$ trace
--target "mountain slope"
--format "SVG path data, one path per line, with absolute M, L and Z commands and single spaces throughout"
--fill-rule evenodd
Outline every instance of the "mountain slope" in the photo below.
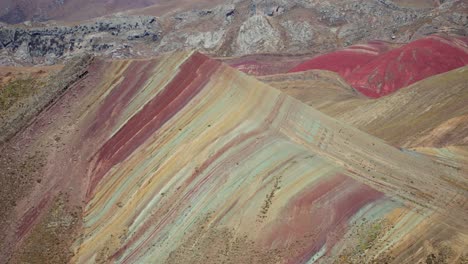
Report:
M 55 249 L 60 253 L 72 248 L 70 263 L 102 262 L 141 263 L 158 261 L 168 263 L 264 263 L 281 262 L 304 263 L 311 261 L 327 262 L 345 260 L 357 263 L 376 261 L 410 262 L 423 260 L 448 248 L 452 254 L 446 258 L 454 261 L 464 256 L 468 241 L 465 178 L 465 172 L 436 163 L 426 157 L 397 149 L 380 140 L 331 118 L 268 86 L 219 62 L 198 53 L 183 52 L 165 55 L 153 60 L 96 61 L 89 66 L 87 75 L 67 91 L 60 100 L 38 116 L 31 126 L 15 137 L 10 144 L 42 151 L 46 157 L 38 184 L 14 208 L 13 221 L 19 224 L 10 226 L 7 251 L 13 251 L 13 261 L 41 262 L 48 259 L 45 250 L 48 240 L 39 243 L 39 237 L 57 238 Z M 83 212 L 68 211 L 78 206 Z
M 347 120 L 352 124 L 366 131 L 372 131 L 377 136 L 400 146 L 409 147 L 419 146 L 434 147 L 441 147 L 451 145 L 466 144 L 468 135 L 466 117 L 468 113 L 468 71 L 468 67 L 463 67 L 416 83 L 396 93 L 373 102 L 368 102 L 352 110 L 339 114 L 338 119 Z
M 353 101 L 367 101 L 367 98 L 363 96 L 351 87 L 344 79 L 334 72 L 322 70 L 310 70 L 302 72 L 282 74 L 278 74 L 263 76 L 257 76 L 257 79 L 268 84 L 305 103 L 317 109 L 323 109 L 327 107 L 332 107 L 340 102 Z
M 329 89 L 337 82 L 344 82 L 337 76 L 331 79 L 325 79 L 320 82 L 306 77 L 314 73 L 304 72 L 270 76 L 259 78 L 263 81 L 335 118 L 352 125 L 375 136 L 379 137 L 396 146 L 409 147 L 442 147 L 452 145 L 466 145 L 468 135 L 466 117 L 468 110 L 467 102 L 468 98 L 468 81 L 467 66 L 417 82 L 388 96 L 374 100 L 360 97 L 341 89 Z M 333 96 L 325 97 L 325 93 Z

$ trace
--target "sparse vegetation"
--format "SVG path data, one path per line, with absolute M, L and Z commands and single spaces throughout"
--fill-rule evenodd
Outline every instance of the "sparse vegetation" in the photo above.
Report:
M 468 264 L 468 253 L 466 254 L 460 258 L 460 259 L 459 263 L 462 264 Z
M 260 219 L 264 219 L 265 218 L 272 203 L 272 199 L 274 198 L 276 192 L 280 189 L 281 189 L 280 185 L 281 181 L 281 176 L 277 176 L 279 177 L 275 177 L 274 182 L 273 188 L 272 188 L 271 192 L 267 194 L 264 203 L 261 208 L 260 215 L 258 216 Z
M 436 250 L 439 252 L 430 253 L 432 254 L 427 255 L 425 262 L 427 264 L 444 264 L 453 263 L 451 259 L 453 255 L 454 254 L 453 249 L 448 246 L 442 246 Z M 460 263 L 462 263 L 463 259 L 460 259 Z
M 41 152 L 30 152 L 22 151 L 23 149 L 17 151 L 7 146 L 0 146 L 0 186 L 2 186 L 0 189 L 0 253 L 7 248 L 5 241 L 7 234 L 6 230 L 11 223 L 12 212 L 17 205 L 17 203 L 28 191 L 35 184 L 39 181 L 41 181 L 40 174 L 45 162 L 46 156 Z
M 358 226 L 352 237 L 348 238 L 351 242 L 350 246 L 344 249 L 337 259 L 334 260 L 333 264 L 346 264 L 369 263 L 376 264 L 389 263 L 394 259 L 386 251 L 376 256 L 374 251 L 379 247 L 378 240 L 385 234 L 385 230 L 389 227 L 388 221 L 382 220 L 380 221 L 375 221 L 369 222 L 365 221 Z
M 377 222 L 370 224 L 369 228 L 365 230 L 359 234 L 359 238 L 358 251 L 362 252 L 370 248 L 383 230 L 383 224 L 380 222 Z
M 21 129 L 40 112 L 62 95 L 73 83 L 82 78 L 87 74 L 87 67 L 92 60 L 92 56 L 88 55 L 74 58 L 69 61 L 61 71 L 47 78 L 38 79 L 26 78 L 19 82 L 10 82 L 9 85 L 0 89 L 0 98 L 3 103 L 0 103 L 0 142 L 6 142 Z
M 6 84 L 4 87 L 0 87 L 0 112 L 6 111 L 13 105 L 20 100 L 36 93 L 40 87 L 44 85 L 44 81 L 29 78 L 14 80 Z
M 61 193 L 53 202 L 52 206 L 43 220 L 39 224 L 35 226 L 30 235 L 25 242 L 24 247 L 18 252 L 17 259 L 22 263 L 68 263 L 73 255 L 69 248 L 72 242 L 69 238 L 69 235 L 74 232 L 79 220 L 79 216 L 81 213 L 81 208 L 71 208 L 67 205 L 69 199 L 67 194 Z

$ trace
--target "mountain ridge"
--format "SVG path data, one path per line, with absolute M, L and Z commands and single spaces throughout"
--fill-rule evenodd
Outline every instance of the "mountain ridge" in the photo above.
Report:
M 457 188 L 437 177 L 438 173 L 450 175 L 454 181 L 462 181 L 461 172 L 439 165 L 424 157 L 402 151 L 356 129 L 343 124 L 256 80 L 200 53 L 182 52 L 163 55 L 155 60 L 109 61 L 96 60 L 88 68 L 89 74 L 71 87 L 58 103 L 40 114 L 30 129 L 23 131 L 12 141 L 32 146 L 55 139 L 56 127 L 69 127 L 69 131 L 60 134 L 60 144 L 48 150 L 50 159 L 46 163 L 41 187 L 37 187 L 29 198 L 20 202 L 15 210 L 25 231 L 15 234 L 37 233 L 39 229 L 28 226 L 41 218 L 49 221 L 47 210 L 58 192 L 67 192 L 69 203 L 83 206 L 82 223 L 76 234 L 83 232 L 82 240 L 72 245 L 75 233 L 71 233 L 64 244 L 74 248 L 72 262 L 103 261 L 116 260 L 124 262 L 144 261 L 158 257 L 170 263 L 186 260 L 214 263 L 221 260 L 224 243 L 235 242 L 243 251 L 228 249 L 232 254 L 230 262 L 267 262 L 277 260 L 303 261 L 313 259 L 330 260 L 336 253 L 356 260 L 366 248 L 348 252 L 339 252 L 341 247 L 351 249 L 347 243 L 360 238 L 350 230 L 367 230 L 379 222 L 378 238 L 367 242 L 379 249 L 367 257 L 386 257 L 397 252 L 381 253 L 387 241 L 383 238 L 389 227 L 381 221 L 390 221 L 389 225 L 403 224 L 404 215 L 412 219 L 412 224 L 428 221 L 442 221 L 451 225 L 454 230 L 427 226 L 428 234 L 439 233 L 455 252 L 463 253 L 458 241 L 466 241 L 463 199 Z M 182 230 L 203 238 L 198 242 L 200 255 L 190 252 L 191 236 L 185 236 Z M 292 232 L 300 243 L 291 245 L 298 251 L 290 252 L 283 235 Z M 422 251 L 409 252 L 401 249 L 399 256 L 421 259 L 426 257 Z M 27 241 L 25 253 L 13 256 L 22 259 L 41 256 L 28 255 Z M 36 202 L 42 213 L 24 210 Z M 333 211 L 327 221 L 313 215 Z M 313 214 L 295 212 L 296 206 L 309 209 Z M 296 224 L 291 226 L 283 220 L 291 214 Z M 394 232 L 407 235 L 408 228 L 397 228 Z M 430 239 L 435 247 L 441 247 L 435 236 Z M 408 242 L 404 240 L 391 240 L 397 246 Z M 345 210 L 349 205 L 348 201 L 355 201 L 352 211 Z M 44 122 L 52 117 L 58 117 L 52 125 Z M 311 229 L 316 231 L 304 236 L 303 230 Z M 419 211 L 426 212 L 427 218 L 417 216 Z M 327 236 L 327 232 L 335 232 L 336 238 Z M 275 233 L 278 228 L 291 231 Z M 159 250 L 151 250 L 156 242 Z M 239 213 L 244 223 L 239 225 Z M 294 225 L 303 228 L 295 232 Z M 216 246 L 208 241 L 219 241 Z M 71 116 L 61 116 L 69 111 Z M 68 166 L 71 159 L 75 166 Z M 279 247 L 273 246 L 283 240 Z

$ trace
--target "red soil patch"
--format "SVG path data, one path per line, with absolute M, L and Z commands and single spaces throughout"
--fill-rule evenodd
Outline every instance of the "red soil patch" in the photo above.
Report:
M 339 51 L 319 56 L 294 68 L 289 72 L 296 72 L 314 69 L 330 70 L 338 73 L 347 80 L 350 85 L 363 94 L 369 97 L 376 98 L 387 95 L 423 79 L 461 67 L 468 65 L 468 38 L 464 37 L 456 38 L 446 38 L 438 36 L 433 36 L 418 40 L 400 47 L 385 51 L 389 46 L 380 42 L 376 42 L 361 46 L 355 46 Z
M 319 56 L 300 64 L 290 70 L 289 72 L 298 72 L 315 69 L 332 71 L 338 73 L 343 77 L 348 76 L 355 70 L 360 68 L 376 58 L 383 53 L 391 49 L 390 43 L 375 41 L 374 42 L 370 42 L 366 45 L 356 45 L 340 50 Z

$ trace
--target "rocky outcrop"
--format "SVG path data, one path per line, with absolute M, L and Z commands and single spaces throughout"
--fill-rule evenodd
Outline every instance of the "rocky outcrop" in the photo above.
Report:
M 173 32 L 166 35 L 164 37 L 156 48 L 155 51 L 156 53 L 167 52 L 175 50 L 192 49 L 196 49 L 205 52 L 209 53 L 214 51 L 218 49 L 223 42 L 225 34 L 225 30 L 220 30 L 218 31 L 196 32 Z
M 84 52 L 100 54 L 115 51 L 129 43 L 137 41 L 142 42 L 155 42 L 159 41 L 161 30 L 160 26 L 155 17 L 138 17 L 131 17 L 107 19 L 99 20 L 93 23 L 88 23 L 80 25 L 70 26 L 39 27 L 35 28 L 3 26 L 0 27 L 0 48 L 6 50 L 12 54 L 22 62 L 31 63 L 54 63 L 57 58 L 70 57 Z
M 280 49 L 281 41 L 281 37 L 279 31 L 271 25 L 267 18 L 259 15 L 255 15 L 250 18 L 242 24 L 239 31 L 237 39 L 237 46 L 236 53 L 240 55 L 245 54 L 274 52 Z
M 222 42 L 224 35 L 225 32 L 222 30 L 218 31 L 210 32 L 199 32 L 188 36 L 186 42 L 188 47 L 197 47 L 197 46 L 201 47 L 205 50 L 210 50 L 215 48 L 219 46 Z
M 294 51 L 300 52 L 304 46 L 313 45 L 314 41 L 314 37 L 316 33 L 316 31 L 310 23 L 306 21 L 300 21 L 289 20 L 281 22 L 281 26 L 285 29 L 287 36 L 287 41 L 289 41 L 290 49 Z

